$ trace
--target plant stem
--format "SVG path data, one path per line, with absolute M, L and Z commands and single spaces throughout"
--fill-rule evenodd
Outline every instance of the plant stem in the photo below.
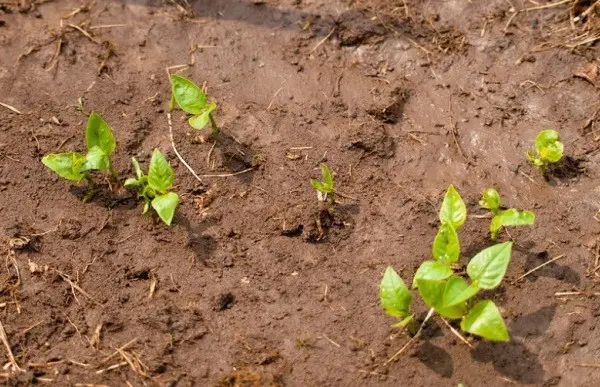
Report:
M 169 111 L 173 111 L 175 108 L 176 101 L 173 93 L 171 93 L 171 96 L 169 104 Z
M 95 185 L 92 179 L 89 175 L 90 174 L 85 174 L 85 178 L 88 183 L 88 188 L 86 193 L 83 199 L 84 204 L 85 203 L 91 200 L 95 194 Z
M 110 169 L 110 173 L 111 171 L 112 176 L 115 180 L 116 181 L 118 182 L 119 178 L 118 173 L 115 168 L 114 168 L 111 163 Z
M 209 113 L 209 117 L 212 129 L 212 133 L 214 137 L 220 133 L 220 130 L 216 124 L 216 123 L 211 113 Z

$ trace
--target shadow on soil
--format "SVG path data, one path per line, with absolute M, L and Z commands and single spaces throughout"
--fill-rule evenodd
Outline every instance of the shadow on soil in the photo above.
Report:
M 536 384 L 543 383 L 544 379 L 544 372 L 543 367 L 538 358 L 537 354 L 532 353 L 521 343 L 524 337 L 533 337 L 541 335 L 547 330 L 556 312 L 556 303 L 528 315 L 520 316 L 509 325 L 509 329 L 512 335 L 512 340 L 507 343 L 503 343 L 481 342 L 473 352 L 473 357 L 476 361 L 488 363 L 492 363 L 495 369 L 504 376 L 519 383 L 528 384 Z

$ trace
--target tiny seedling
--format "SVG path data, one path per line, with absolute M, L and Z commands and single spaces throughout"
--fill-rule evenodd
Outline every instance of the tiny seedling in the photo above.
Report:
M 85 178 L 88 183 L 88 190 L 84 198 L 84 202 L 90 200 L 93 196 L 95 192 L 95 186 L 89 172 L 93 170 L 108 170 L 117 181 L 118 175 L 112 164 L 110 157 L 114 151 L 116 146 L 115 138 L 110 127 L 101 116 L 96 113 L 92 112 L 88 118 L 85 135 L 87 150 L 87 154 L 84 155 L 78 152 L 73 152 L 54 154 L 48 154 L 42 158 L 42 163 L 63 178 L 70 181 L 79 182 Z
M 466 207 L 459 194 L 451 184 L 445 195 L 439 215 L 441 224 L 433 243 L 432 254 L 434 259 L 423 262 L 416 272 L 413 281 L 412 287 L 417 289 L 422 300 L 436 312 L 446 319 L 459 320 L 462 331 L 493 341 L 505 342 L 509 340 L 508 330 L 498 309 L 492 300 L 478 300 L 476 296 L 480 290 L 493 289 L 500 285 L 510 261 L 512 242 L 497 244 L 483 250 L 470 260 L 467 267 L 468 280 L 454 271 L 460 257 L 460 246 L 457 231 L 464 223 L 467 217 Z M 403 327 L 412 322 L 414 314 L 409 310 L 413 295 L 396 271 L 390 266 L 385 271 L 380 287 L 380 298 L 382 306 L 388 315 L 401 320 L 392 327 Z
M 537 167 L 541 170 L 542 174 L 545 174 L 548 165 L 559 162 L 563 156 L 564 146 L 560 141 L 559 133 L 554 130 L 542 130 L 537 134 L 535 141 L 535 153 L 529 150 L 527 154 L 528 159 Z
M 175 193 L 167 191 L 172 187 L 175 175 L 169 163 L 158 149 L 155 149 L 151 158 L 148 175 L 145 175 L 136 159 L 132 157 L 132 163 L 136 174 L 136 178 L 128 178 L 123 186 L 129 189 L 133 189 L 138 192 L 138 196 L 144 200 L 144 205 L 143 214 L 146 215 L 150 213 L 150 207 L 154 209 L 160 218 L 165 224 L 170 225 L 173 219 L 176 208 L 179 202 L 179 196 Z
M 200 87 L 193 82 L 184 77 L 172 73 L 170 76 L 172 88 L 172 92 L 169 110 L 174 110 L 176 104 L 184 111 L 192 116 L 187 120 L 192 128 L 200 130 L 210 123 L 213 135 L 219 135 L 219 130 L 213 118 L 212 113 L 218 105 L 213 101 L 208 102 L 207 97 Z
M 317 191 L 320 201 L 325 201 L 328 199 L 331 204 L 335 203 L 334 202 L 334 182 L 332 174 L 330 170 L 325 163 L 321 163 L 322 178 L 322 182 L 315 179 L 311 179 L 310 182 L 311 184 Z
M 525 211 L 520 211 L 514 208 L 510 208 L 503 210 L 501 209 L 502 203 L 499 193 L 493 189 L 487 189 L 482 193 L 482 197 L 479 202 L 480 206 L 491 211 L 493 215 L 490 225 L 490 232 L 491 240 L 495 241 L 501 228 L 505 226 L 513 226 L 530 225 L 534 224 L 535 216 L 533 212 L 524 210 Z

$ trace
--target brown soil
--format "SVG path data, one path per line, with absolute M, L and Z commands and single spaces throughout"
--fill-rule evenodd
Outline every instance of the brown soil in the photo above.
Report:
M 5 367 L 0 376 L 13 386 L 34 383 L 127 385 L 284 385 L 299 386 L 406 385 L 600 385 L 599 224 L 594 216 L 600 207 L 597 66 L 597 10 L 571 26 L 570 16 L 581 16 L 593 1 L 579 1 L 545 8 L 528 1 L 223 0 L 173 1 L 0 1 L 0 102 L 18 109 L 22 115 L 0 105 L 0 244 L 7 261 L 1 272 L 0 319 L 20 373 Z M 408 339 L 379 308 L 378 287 L 385 266 L 392 264 L 408 282 L 420 263 L 429 257 L 441 195 L 452 182 L 463 196 L 472 215 L 484 213 L 476 207 L 480 191 L 496 186 L 508 205 L 536 211 L 536 226 L 509 230 L 515 249 L 504 285 L 487 295 L 500 305 L 513 339 L 504 345 L 475 340 L 473 351 L 460 342 L 437 316 L 426 325 L 423 337 L 395 362 L 383 365 Z M 176 189 L 183 199 L 172 228 L 142 214 L 135 197 L 105 184 L 92 203 L 83 204 L 84 188 L 59 179 L 39 162 L 44 153 L 83 149 L 83 129 L 88 112 L 97 111 L 113 126 L 118 142 L 115 164 L 122 177 L 129 175 L 131 155 L 146 163 L 153 148 L 163 149 L 177 170 Z M 204 84 L 220 106 L 214 116 L 224 130 L 218 139 L 199 144 L 180 111 L 174 113 L 173 131 L 178 150 L 200 175 L 251 171 L 229 177 L 204 177 L 201 185 L 176 158 L 169 139 L 166 112 L 170 92 L 165 67 L 190 64 L 174 70 Z M 529 165 L 524 154 L 541 128 L 559 129 L 569 158 L 547 181 Z M 335 172 L 338 189 L 355 200 L 339 196 L 333 217 L 320 209 L 308 179 L 318 176 L 323 160 Z M 465 258 L 488 246 L 487 219 L 471 218 L 461 233 Z M 562 253 L 565 257 L 516 282 L 520 275 Z M 423 319 L 427 307 L 416 302 L 417 318 Z M 510 3 L 519 9 L 534 7 L 513 17 Z M 560 297 L 554 293 L 567 291 L 584 293 Z

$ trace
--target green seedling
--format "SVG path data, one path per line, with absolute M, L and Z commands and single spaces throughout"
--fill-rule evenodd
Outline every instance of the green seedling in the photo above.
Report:
M 415 274 L 412 285 L 413 289 L 417 289 L 422 300 L 430 307 L 444 318 L 460 321 L 462 331 L 493 341 L 505 342 L 509 340 L 508 330 L 497 306 L 490 300 L 478 300 L 476 296 L 480 290 L 493 289 L 500 285 L 510 261 L 512 242 L 497 244 L 483 250 L 474 256 L 469 262 L 466 270 L 468 278 L 459 275 L 455 269 L 460 257 L 460 246 L 457 230 L 466 222 L 467 212 L 464 202 L 451 184 L 445 196 L 439 215 L 441 224 L 432 246 L 433 260 L 424 261 Z M 392 327 L 403 327 L 409 324 L 415 315 L 410 312 L 412 293 L 394 269 L 390 266 L 385 271 L 380 287 L 380 298 L 382 306 L 387 314 L 401 320 Z
M 179 202 L 179 196 L 175 193 L 169 191 L 173 184 L 175 175 L 169 163 L 158 149 L 155 149 L 152 156 L 149 167 L 148 175 L 145 175 L 136 159 L 132 157 L 132 163 L 136 174 L 136 178 L 128 178 L 123 186 L 129 189 L 133 189 L 138 192 L 138 196 L 144 200 L 144 205 L 143 214 L 147 216 L 150 212 L 150 208 L 153 208 L 160 218 L 165 224 L 170 225 L 173 219 L 176 208 Z
M 520 211 L 514 208 L 510 208 L 503 210 L 501 209 L 502 203 L 499 193 L 493 189 L 487 189 L 482 193 L 482 197 L 479 202 L 480 206 L 491 211 L 493 215 L 490 225 L 490 232 L 491 240 L 495 241 L 501 228 L 507 226 L 513 226 L 532 225 L 535 221 L 535 214 L 530 211 Z
M 184 77 L 172 73 L 170 77 L 172 88 L 172 94 L 169 109 L 173 110 L 176 105 L 188 114 L 192 115 L 188 121 L 193 128 L 200 130 L 210 123 L 213 135 L 219 135 L 219 129 L 213 118 L 212 113 L 217 107 L 216 103 L 213 101 L 208 102 L 206 94 L 193 82 Z
M 311 185 L 316 189 L 319 195 L 319 200 L 324 201 L 328 199 L 330 203 L 334 203 L 334 181 L 330 170 L 325 163 L 321 163 L 322 178 L 322 182 L 315 179 L 310 180 Z
M 535 153 L 529 150 L 527 154 L 528 159 L 532 162 L 532 164 L 539 168 L 544 175 L 548 165 L 559 162 L 563 156 L 564 146 L 560 141 L 559 133 L 554 130 L 542 130 L 537 134 L 535 141 Z
M 116 146 L 115 138 L 109 125 L 96 113 L 92 112 L 88 118 L 85 135 L 87 150 L 85 155 L 78 152 L 73 152 L 54 154 L 48 154 L 42 158 L 42 163 L 63 178 L 70 181 L 79 182 L 85 179 L 88 183 L 88 190 L 84 198 L 84 202 L 90 200 L 93 196 L 95 192 L 95 185 L 90 175 L 90 171 L 97 170 L 106 170 L 110 171 L 115 180 L 118 180 L 118 175 L 112 164 L 110 157 L 114 151 Z

